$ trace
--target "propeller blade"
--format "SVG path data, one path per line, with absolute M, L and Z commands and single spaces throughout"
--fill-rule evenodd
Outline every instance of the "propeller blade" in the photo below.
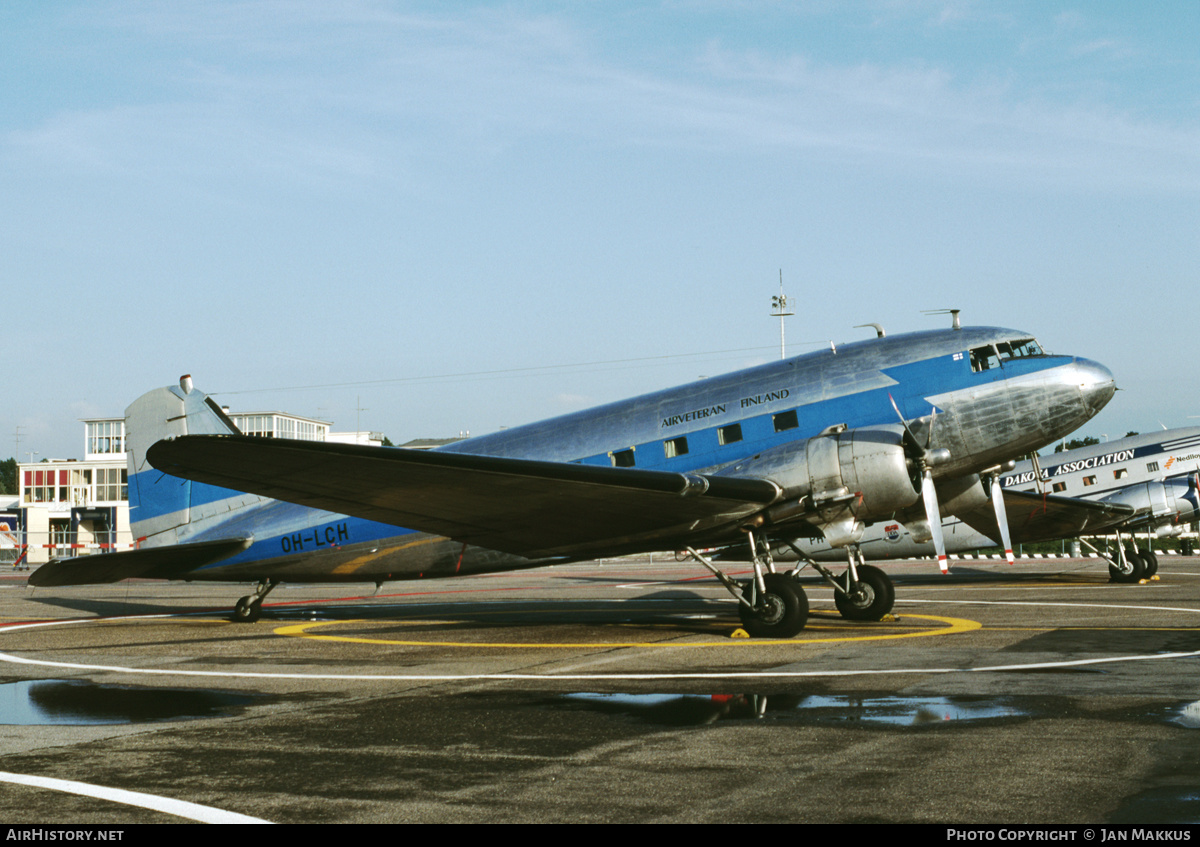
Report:
M 931 472 L 926 468 L 922 480 L 922 492 L 927 518 L 930 528 L 940 570 L 944 574 L 948 574 L 948 561 L 945 548 L 938 499 Z
M 991 478 L 991 494 L 996 517 L 1006 558 L 1009 565 L 1013 565 L 1014 563 L 1009 527 L 999 474 L 994 474 Z
M 891 393 L 889 393 L 888 397 L 893 409 L 902 425 L 914 449 L 920 450 L 920 443 L 912 431 L 904 417 L 901 413 Z

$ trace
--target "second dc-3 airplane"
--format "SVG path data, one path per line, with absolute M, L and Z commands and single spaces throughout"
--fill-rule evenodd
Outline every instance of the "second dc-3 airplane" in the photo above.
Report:
M 1178 536 L 1188 525 L 1200 520 L 1200 426 L 1135 435 L 1022 462 L 1000 476 L 1010 536 L 1005 544 L 1011 564 L 1011 544 L 1075 538 L 1095 550 L 1083 536 L 1114 534 L 1118 540 L 1114 552 L 1100 555 L 1107 563 L 1114 582 L 1131 583 L 1157 573 L 1157 557 L 1149 545 L 1138 550 L 1132 543 L 1133 533 L 1144 532 L 1160 538 Z M 944 549 L 953 554 L 993 547 L 1002 540 L 993 509 L 963 509 L 943 524 Z M 881 521 L 868 528 L 858 545 L 866 560 L 909 559 L 935 554 L 929 541 L 920 542 L 898 521 Z M 839 558 L 839 552 L 820 539 L 798 538 L 777 545 L 774 553 L 781 561 L 801 557 L 818 562 Z
M 140 549 L 47 563 L 32 574 L 30 584 L 45 586 L 111 582 L 131 577 L 258 582 L 258 590 L 237 603 L 234 620 L 256 621 L 266 594 L 280 582 L 371 582 L 475 574 L 658 550 L 683 550 L 714 573 L 736 600 L 745 629 L 757 637 L 792 637 L 805 627 L 809 602 L 794 575 L 777 572 L 770 554 L 772 539 L 816 533 L 846 553 L 847 570 L 834 580 L 836 606 L 848 619 L 877 620 L 891 610 L 895 588 L 881 570 L 862 564 L 855 547 L 867 525 L 899 514 L 937 539 L 942 514 L 980 506 L 979 474 L 995 476 L 1017 457 L 1052 443 L 1091 419 L 1110 399 L 1115 388 L 1111 371 L 1092 360 L 1046 353 L 1029 333 L 999 328 L 960 328 L 955 312 L 953 328 L 871 338 L 424 451 L 248 437 L 189 378 L 142 396 L 127 409 L 130 518 Z M 754 577 L 736 582 L 698 550 L 746 545 Z

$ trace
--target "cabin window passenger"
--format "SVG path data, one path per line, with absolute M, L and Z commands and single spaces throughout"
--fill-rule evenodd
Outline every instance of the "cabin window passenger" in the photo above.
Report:
M 1151 462 L 1147 464 L 1147 472 L 1156 472 L 1159 470 L 1159 466 L 1158 462 Z
M 740 424 L 733 424 L 718 428 L 718 440 L 720 445 L 725 445 L 743 441 L 742 429 Z
M 1066 487 L 1066 482 L 1058 482 L 1053 484 L 1052 489 L 1054 493 L 1059 493 L 1065 491 Z
M 1114 479 L 1122 479 L 1128 477 L 1128 470 L 1124 468 L 1119 468 L 1114 471 Z
M 688 453 L 687 437 L 678 437 L 676 438 L 664 441 L 665 458 L 672 458 L 683 455 Z
M 1086 487 L 1091 486 L 1096 484 L 1096 476 L 1092 475 L 1093 476 L 1088 476 L 1083 479 L 1083 485 Z
M 798 419 L 796 410 L 792 410 L 787 412 L 777 414 L 773 416 L 774 428 L 776 432 L 780 432 L 792 429 L 798 428 Z
M 628 449 L 614 452 L 609 454 L 614 467 L 633 467 L 635 464 L 633 447 Z

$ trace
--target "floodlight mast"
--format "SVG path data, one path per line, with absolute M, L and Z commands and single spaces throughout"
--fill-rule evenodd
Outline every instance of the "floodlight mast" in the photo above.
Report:
M 787 311 L 788 300 L 784 293 L 782 278 L 782 270 L 780 269 L 779 275 L 780 291 L 779 295 L 772 297 L 772 311 L 771 316 L 780 318 L 780 340 L 781 360 L 786 358 L 785 345 L 784 317 L 794 315 L 793 311 Z

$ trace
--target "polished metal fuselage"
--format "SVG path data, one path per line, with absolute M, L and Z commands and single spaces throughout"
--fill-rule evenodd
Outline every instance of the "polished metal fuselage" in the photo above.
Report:
M 1045 356 L 1010 362 L 989 372 L 972 371 L 969 350 L 1030 335 L 999 328 L 970 328 L 908 334 L 853 343 L 719 376 L 452 444 L 443 451 L 607 466 L 626 464 L 652 470 L 739 475 L 737 468 L 768 449 L 807 441 L 837 423 L 849 428 L 898 425 L 897 408 L 918 439 L 950 453 L 935 471 L 941 478 L 982 470 L 1057 440 L 1093 416 L 1112 395 L 1112 374 L 1096 363 L 1067 356 Z M 194 571 L 186 578 L 207 579 L 267 578 L 302 581 L 351 581 L 435 577 L 527 567 L 541 563 L 423 533 L 270 500 L 236 511 L 232 492 L 215 490 L 211 502 L 195 508 L 174 536 L 180 544 L 228 536 L 231 531 L 253 537 L 253 546 L 235 557 Z M 151 471 L 131 461 L 131 491 L 136 490 L 135 475 Z
M 968 350 L 1030 335 L 1003 328 L 969 328 L 907 334 L 858 342 L 720 376 L 442 447 L 448 451 L 557 461 L 608 464 L 612 453 L 633 448 L 636 467 L 682 471 L 714 471 L 779 444 L 811 438 L 836 423 L 850 428 L 898 423 L 892 400 L 919 437 L 926 438 L 932 418 L 932 445 L 948 449 L 951 458 L 936 469 L 939 478 L 978 471 L 1052 443 L 1093 417 L 1113 394 L 1112 374 L 1100 364 L 1071 356 L 1048 356 L 1010 361 L 987 372 L 972 372 Z M 744 440 L 721 445 L 717 430 L 735 423 L 742 425 Z M 668 457 L 664 442 L 687 437 L 689 452 Z M 777 431 L 773 416 L 795 410 L 796 427 Z

